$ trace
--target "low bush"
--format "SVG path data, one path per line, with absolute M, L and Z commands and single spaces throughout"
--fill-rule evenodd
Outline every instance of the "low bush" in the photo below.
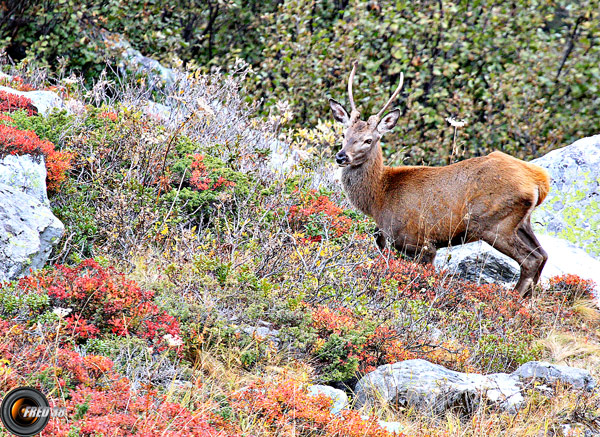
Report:
M 38 111 L 29 98 L 19 95 L 11 93 L 4 91 L 0 91 L 0 112 L 13 112 L 22 109 L 26 111 L 29 116 L 36 115 Z
M 33 320 L 47 312 L 52 312 L 65 321 L 65 340 L 81 343 L 91 338 L 113 334 L 117 336 L 135 336 L 145 339 L 149 346 L 162 350 L 168 347 L 181 334 L 177 320 L 160 309 L 154 301 L 154 292 L 142 289 L 135 283 L 113 269 L 103 267 L 94 260 L 88 259 L 73 267 L 59 265 L 20 279 L 13 284 L 2 284 L 0 289 L 8 288 L 11 292 L 5 295 L 6 301 L 1 303 L 3 317 L 11 317 L 17 309 L 10 302 L 10 294 L 20 295 L 31 311 L 36 311 L 38 315 L 30 315 Z M 48 296 L 42 300 L 45 304 L 34 306 L 28 303 L 34 298 L 25 297 L 31 295 Z
M 4 124 L 0 124 L 0 157 L 8 155 L 23 155 L 44 156 L 47 173 L 47 189 L 50 191 L 57 191 L 66 177 L 66 172 L 70 168 L 73 155 L 71 152 L 58 151 L 50 141 L 42 140 L 32 131 L 24 131 Z

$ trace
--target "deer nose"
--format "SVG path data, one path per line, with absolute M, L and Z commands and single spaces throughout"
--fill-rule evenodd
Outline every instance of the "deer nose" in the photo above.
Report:
M 343 151 L 338 152 L 335 157 L 337 164 L 341 164 L 340 165 L 348 162 L 348 157 L 345 151 L 341 150 Z

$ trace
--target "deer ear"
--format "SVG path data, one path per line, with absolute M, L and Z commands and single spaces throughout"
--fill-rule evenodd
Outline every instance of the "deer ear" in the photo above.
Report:
M 329 99 L 330 106 L 335 120 L 345 125 L 348 125 L 350 118 L 348 113 L 340 103 L 333 99 Z
M 400 115 L 400 109 L 395 109 L 389 113 L 384 116 L 379 123 L 377 127 L 378 132 L 383 133 L 387 132 L 393 129 L 396 124 L 398 120 Z

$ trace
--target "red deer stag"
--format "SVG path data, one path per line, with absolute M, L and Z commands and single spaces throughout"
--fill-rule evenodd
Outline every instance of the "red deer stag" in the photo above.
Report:
M 384 116 L 384 112 L 399 94 L 403 84 L 403 74 L 397 88 L 382 110 L 363 122 L 353 100 L 352 85 L 357 65 L 355 61 L 347 84 L 351 110 L 350 115 L 338 101 L 330 99 L 330 104 L 335 120 L 345 125 L 343 148 L 336 155 L 336 161 L 342 168 L 342 185 L 353 206 L 376 220 L 376 243 L 382 250 L 389 239 L 398 251 L 423 263 L 432 263 L 438 248 L 482 240 L 519 263 L 521 271 L 516 290 L 524 297 L 532 293 L 547 259 L 547 255 L 534 235 L 530 222 L 530 214 L 545 198 L 549 190 L 549 176 L 544 169 L 497 151 L 483 157 L 476 157 L 443 167 L 415 166 L 388 167 L 383 164 L 382 152 L 379 142 L 383 134 L 393 129 L 399 119 L 400 111 L 396 108 Z

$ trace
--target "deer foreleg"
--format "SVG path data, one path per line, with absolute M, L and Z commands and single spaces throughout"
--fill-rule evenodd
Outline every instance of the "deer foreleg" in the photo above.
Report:
M 377 227 L 376 227 L 373 235 L 375 239 L 377 245 L 380 250 L 382 251 L 385 249 L 386 245 L 386 239 L 381 230 Z

